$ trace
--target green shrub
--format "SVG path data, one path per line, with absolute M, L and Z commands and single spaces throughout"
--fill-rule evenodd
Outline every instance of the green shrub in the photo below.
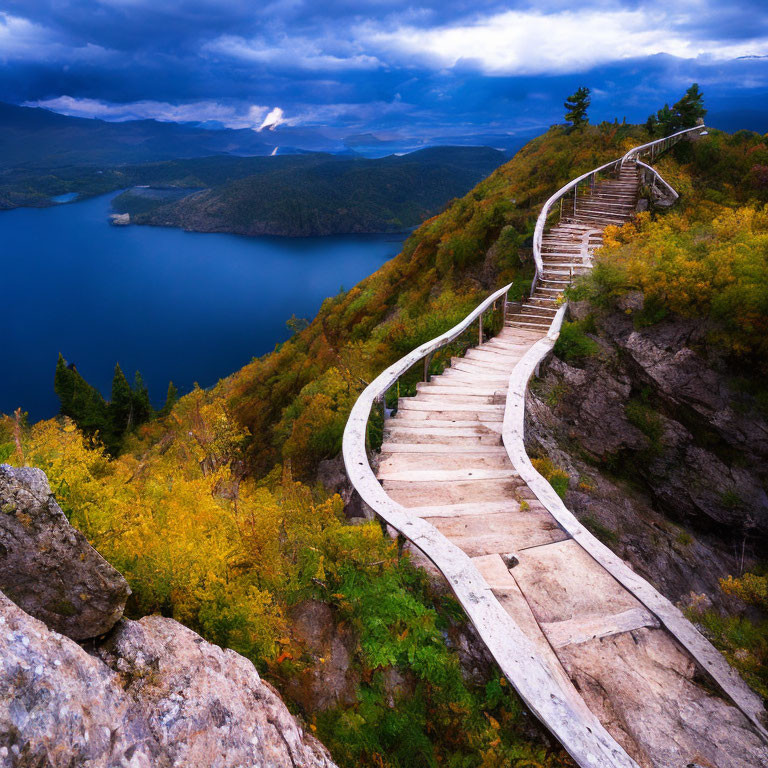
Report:
M 569 486 L 569 476 L 567 472 L 555 466 L 553 462 L 548 458 L 535 458 L 530 460 L 536 470 L 547 480 L 558 495 L 562 498 L 564 498 Z
M 593 323 L 584 321 L 564 322 L 554 348 L 554 353 L 561 359 L 570 363 L 579 362 L 598 353 L 599 347 L 596 341 L 587 335 L 586 330 Z

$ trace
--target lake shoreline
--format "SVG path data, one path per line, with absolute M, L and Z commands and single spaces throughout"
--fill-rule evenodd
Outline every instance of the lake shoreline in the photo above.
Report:
M 324 299 L 358 283 L 400 252 L 404 237 L 392 233 L 293 238 L 270 235 L 251 237 L 237 234 L 189 232 L 175 228 L 144 226 L 113 227 L 108 222 L 114 191 L 99 196 L 43 207 L 19 207 L 0 216 L 0 232 L 8 255 L 4 276 L 10 289 L 5 307 L 11 343 L 0 348 L 0 365 L 7 374 L 0 382 L 0 412 L 9 413 L 19 406 L 35 420 L 52 416 L 59 410 L 53 387 L 53 374 L 59 352 L 108 398 L 114 366 L 118 361 L 129 377 L 140 369 L 154 402 L 161 405 L 170 379 L 184 394 L 197 383 L 209 387 L 291 336 L 285 322 L 292 316 L 313 318 Z

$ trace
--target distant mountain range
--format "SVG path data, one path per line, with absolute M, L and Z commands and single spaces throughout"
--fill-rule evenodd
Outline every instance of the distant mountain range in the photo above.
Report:
M 439 211 L 452 198 L 463 194 L 507 159 L 505 153 L 484 146 L 431 147 L 399 156 L 397 142 L 370 134 L 350 138 L 347 144 L 310 128 L 280 126 L 274 131 L 235 130 L 146 120 L 118 122 L 69 117 L 42 109 L 0 104 L 0 208 L 51 205 L 58 196 L 77 194 L 80 198 L 128 189 L 115 200 L 115 210 L 129 213 L 133 222 L 197 230 L 250 234 L 307 235 L 404 231 Z M 375 160 L 362 157 L 370 145 Z
M 274 137 L 248 129 L 226 129 L 212 130 L 192 125 L 148 120 L 114 122 L 65 116 L 44 109 L 16 106 L 0 102 L 0 169 L 24 166 L 32 168 L 49 168 L 76 165 L 114 165 L 218 154 L 270 155 L 275 146 Z
M 253 156 L 307 152 L 329 152 L 335 154 L 360 154 L 373 157 L 394 153 L 407 152 L 433 145 L 489 146 L 509 152 L 518 150 L 533 134 L 521 136 L 507 134 L 469 135 L 426 139 L 384 138 L 368 133 L 339 138 L 328 135 L 322 128 L 284 125 L 260 131 L 249 129 L 231 129 L 210 125 L 139 120 L 116 122 L 67 116 L 41 108 L 25 107 L 0 102 L 0 169 L 24 167 L 48 168 L 75 165 L 110 166 L 221 154 Z

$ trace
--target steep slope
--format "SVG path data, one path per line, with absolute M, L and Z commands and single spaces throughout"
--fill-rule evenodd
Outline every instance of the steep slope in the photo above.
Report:
M 675 608 L 630 571 L 578 523 L 522 453 L 520 408 L 528 376 L 552 343 L 546 337 L 551 321 L 537 302 L 530 316 L 515 308 L 504 329 L 485 344 L 481 325 L 478 346 L 455 358 L 440 376 L 429 377 L 429 362 L 440 339 L 433 340 L 387 370 L 363 392 L 352 411 L 344 436 L 344 464 L 356 489 L 373 510 L 424 553 L 446 578 L 494 657 L 524 699 L 581 765 L 665 766 L 700 761 L 726 766 L 747 766 L 768 760 L 768 745 L 762 743 L 764 710 L 759 700 Z M 550 258 L 567 259 L 569 246 L 579 258 L 579 238 L 628 221 L 636 204 L 640 169 L 630 160 L 610 179 L 590 183 L 541 241 Z M 367 466 L 363 437 L 374 399 L 386 394 L 396 379 L 426 354 L 424 379 L 415 397 L 397 400 L 395 418 L 387 419 L 376 481 Z M 696 665 L 700 663 L 727 694 L 722 700 L 697 681 Z M 555 301 L 561 288 L 536 288 L 530 302 Z M 762 498 L 745 502 L 760 516 Z M 443 341 L 449 343 L 471 316 Z M 651 472 L 662 473 L 665 464 L 659 462 Z M 648 375 L 662 376 L 650 363 Z M 474 314 L 500 294 L 494 293 Z M 562 702 L 555 712 L 551 701 Z

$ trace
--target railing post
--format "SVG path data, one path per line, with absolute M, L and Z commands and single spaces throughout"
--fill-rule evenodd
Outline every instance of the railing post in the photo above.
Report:
M 425 383 L 429 381 L 429 367 L 431 360 L 432 354 L 427 354 L 424 359 L 424 369 L 423 380 Z
M 481 312 L 478 319 L 479 321 L 478 342 L 478 346 L 481 346 L 483 342 L 483 327 L 482 312 Z

